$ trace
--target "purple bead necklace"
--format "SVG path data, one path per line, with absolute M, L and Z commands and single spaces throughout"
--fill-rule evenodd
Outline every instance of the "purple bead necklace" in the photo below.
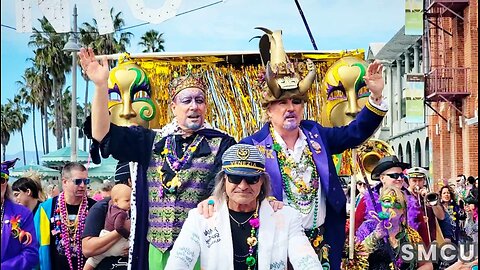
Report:
M 60 226 L 61 236 L 61 243 L 63 245 L 70 269 L 74 270 L 72 260 L 72 253 L 73 253 L 70 242 L 73 240 L 73 245 L 76 249 L 75 254 L 77 258 L 77 269 L 79 270 L 83 268 L 83 257 L 81 243 L 81 236 L 83 232 L 85 226 L 85 222 L 88 211 L 87 206 L 88 205 L 86 196 L 83 197 L 79 210 L 77 214 L 74 226 L 75 228 L 72 238 L 69 228 L 67 228 L 67 223 L 71 223 L 68 218 L 68 213 L 66 205 L 65 196 L 64 192 L 59 194 L 57 209 L 60 209 L 60 214 L 61 222 Z

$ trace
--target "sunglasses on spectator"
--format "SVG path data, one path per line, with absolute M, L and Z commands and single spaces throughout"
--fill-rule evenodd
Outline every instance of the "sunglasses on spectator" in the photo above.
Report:
M 261 176 L 260 175 L 256 176 L 245 176 L 231 175 L 227 175 L 228 181 L 233 184 L 238 185 L 243 181 L 241 180 L 245 180 L 247 184 L 251 185 L 255 184 L 259 182 Z
M 398 179 L 400 177 L 403 179 L 407 178 L 406 177 L 406 175 L 402 173 L 391 173 L 387 174 L 383 174 L 386 175 L 393 179 Z
M 88 185 L 90 183 L 90 179 L 88 178 L 80 178 L 76 179 L 72 179 L 73 182 L 77 185 L 81 185 L 82 183 L 82 182 L 86 185 Z

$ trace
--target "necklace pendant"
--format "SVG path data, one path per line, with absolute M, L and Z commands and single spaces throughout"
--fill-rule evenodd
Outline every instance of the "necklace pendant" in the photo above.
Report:
M 321 151 L 321 145 L 317 142 L 313 140 L 309 141 L 311 142 L 311 145 L 313 149 L 314 149 L 317 154 L 319 154 Z
M 166 183 L 166 185 L 169 189 L 170 192 L 176 191 L 174 190 L 178 188 L 182 185 L 180 184 L 182 184 L 178 176 L 179 175 L 175 175 L 173 179 Z

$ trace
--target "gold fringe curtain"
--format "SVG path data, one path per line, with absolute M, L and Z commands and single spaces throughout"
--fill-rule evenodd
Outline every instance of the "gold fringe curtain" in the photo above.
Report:
M 186 73 L 188 63 L 193 66 L 193 72 L 201 72 L 209 87 L 207 94 L 208 109 L 206 118 L 213 126 L 227 132 L 238 140 L 252 134 L 262 127 L 262 111 L 259 100 L 260 88 L 257 81 L 258 75 L 263 69 L 262 64 L 242 65 L 227 65 L 214 60 L 219 58 L 197 57 L 182 58 L 177 59 L 156 59 L 136 58 L 132 60 L 142 67 L 148 75 L 152 89 L 152 99 L 157 106 L 158 112 L 155 118 L 150 124 L 151 128 L 161 128 L 172 120 L 173 116 L 170 107 L 170 99 L 167 88 L 175 72 L 181 75 Z M 326 95 L 321 89 L 321 82 L 329 66 L 343 56 L 358 56 L 363 58 L 363 51 L 357 51 L 352 52 L 301 55 L 301 59 L 294 59 L 298 61 L 303 61 L 308 58 L 313 60 L 317 68 L 317 78 L 309 93 L 309 101 L 305 108 L 305 119 L 321 121 L 322 108 L 325 103 Z

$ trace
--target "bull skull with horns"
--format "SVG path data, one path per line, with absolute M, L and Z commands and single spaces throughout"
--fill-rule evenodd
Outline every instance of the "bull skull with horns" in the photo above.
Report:
M 315 66 L 309 58 L 307 61 L 308 74 L 301 80 L 299 72 L 296 69 L 294 65 L 289 59 L 283 46 L 282 35 L 281 30 L 272 31 L 262 27 L 256 27 L 255 29 L 263 30 L 265 33 L 260 39 L 259 46 L 262 63 L 266 71 L 265 77 L 268 88 L 275 99 L 280 99 L 284 93 L 284 91 L 292 91 L 289 96 L 296 96 L 293 92 L 297 92 L 298 96 L 306 97 L 306 94 L 315 79 L 316 74 L 315 70 Z

